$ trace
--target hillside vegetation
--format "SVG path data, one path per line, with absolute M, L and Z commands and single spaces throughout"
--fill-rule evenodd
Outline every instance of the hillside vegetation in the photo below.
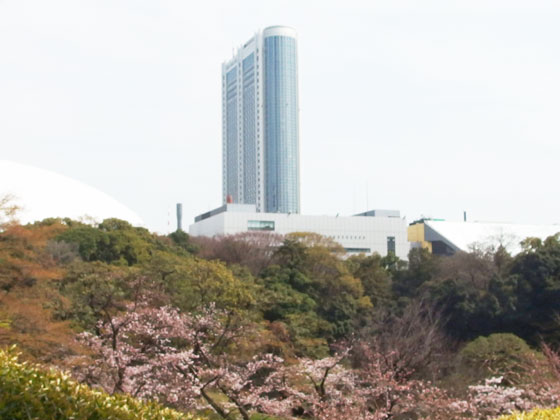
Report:
M 504 249 L 477 249 L 445 258 L 436 257 L 421 249 L 412 249 L 407 263 L 392 255 L 343 257 L 341 246 L 327 238 L 305 233 L 289 235 L 249 234 L 215 238 L 191 238 L 182 231 L 163 237 L 113 218 L 93 226 L 70 220 L 51 219 L 25 226 L 5 221 L 0 227 L 0 346 L 17 345 L 23 359 L 66 370 L 80 383 L 102 388 L 110 395 L 128 394 L 146 400 L 156 400 L 176 410 L 217 418 L 244 418 L 378 419 L 399 416 L 403 418 L 490 418 L 518 410 L 559 406 L 560 384 L 560 319 L 560 240 L 558 235 L 543 241 L 527 238 L 522 253 L 512 258 Z

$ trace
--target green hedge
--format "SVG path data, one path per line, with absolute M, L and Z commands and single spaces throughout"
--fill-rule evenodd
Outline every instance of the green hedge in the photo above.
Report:
M 0 419 L 25 420 L 130 420 L 195 420 L 192 415 L 182 413 L 163 407 L 157 403 L 141 401 L 126 395 L 115 395 L 111 396 L 104 392 L 95 390 L 71 380 L 68 375 L 54 370 L 46 370 L 31 364 L 18 361 L 18 356 L 13 346 L 10 350 L 0 350 Z
M 499 417 L 497 420 L 560 420 L 560 407 L 553 409 L 538 409 L 525 413 L 516 413 L 506 416 Z

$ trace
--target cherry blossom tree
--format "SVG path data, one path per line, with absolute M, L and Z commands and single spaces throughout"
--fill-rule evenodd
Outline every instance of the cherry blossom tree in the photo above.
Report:
M 95 352 L 95 362 L 79 369 L 79 379 L 91 383 L 100 385 L 111 393 L 122 392 L 142 398 L 152 398 L 179 408 L 212 409 L 224 419 L 231 419 L 233 412 L 238 412 L 244 420 L 249 420 L 249 410 L 254 409 L 265 411 L 270 406 L 280 411 L 280 400 L 274 402 L 268 395 L 283 387 L 281 375 L 276 374 L 283 365 L 283 360 L 270 354 L 244 361 L 233 361 L 224 350 L 234 347 L 234 341 L 246 332 L 234 326 L 228 314 L 211 306 L 199 315 L 181 313 L 176 309 L 167 306 L 158 309 L 145 307 L 98 324 L 99 336 L 84 332 L 78 338 Z M 216 397 L 220 392 L 223 397 Z
M 408 415 L 414 418 L 439 419 L 460 418 L 467 415 L 470 407 L 468 402 L 449 397 L 446 392 L 426 382 L 409 380 L 401 378 L 401 369 L 394 369 L 395 364 L 387 363 L 387 356 L 371 350 L 369 353 L 361 349 L 362 354 L 366 353 L 369 359 L 358 369 L 353 369 L 348 365 L 351 348 L 347 346 L 334 356 L 319 360 L 303 359 L 284 370 L 289 383 L 283 390 L 290 397 L 285 400 L 283 407 L 284 411 L 269 411 L 273 414 L 285 416 L 295 415 L 318 420 L 353 420 L 357 419 L 374 420 L 388 419 L 400 415 Z
M 469 387 L 466 399 L 453 398 L 444 390 L 427 381 L 416 380 L 395 361 L 399 354 L 385 353 L 367 343 L 340 346 L 333 356 L 317 360 L 299 359 L 287 362 L 271 354 L 248 356 L 241 351 L 240 341 L 248 341 L 254 332 L 249 326 L 234 322 L 230 313 L 211 306 L 199 313 L 183 313 L 171 307 L 152 308 L 140 303 L 128 313 L 99 322 L 97 335 L 83 333 L 78 338 L 93 351 L 94 361 L 78 369 L 79 379 L 92 384 L 100 385 L 111 393 L 122 392 L 141 398 L 154 399 L 181 409 L 211 409 L 222 418 L 232 420 L 239 417 L 248 420 L 253 411 L 290 418 L 304 418 L 318 420 L 380 420 L 398 417 L 436 420 L 468 418 L 484 419 L 508 412 L 557 403 L 558 386 L 520 387 L 503 386 L 500 378 L 487 379 L 484 383 Z M 360 365 L 352 367 L 352 351 L 360 351 Z M 558 355 L 551 351 L 552 359 Z
M 479 418 L 485 418 L 496 417 L 503 414 L 508 414 L 514 411 L 524 411 L 529 410 L 535 407 L 535 403 L 531 399 L 525 390 L 512 386 L 500 386 L 504 377 L 492 377 L 484 380 L 484 383 L 476 385 L 469 386 L 472 398 L 472 403 L 475 408 Z

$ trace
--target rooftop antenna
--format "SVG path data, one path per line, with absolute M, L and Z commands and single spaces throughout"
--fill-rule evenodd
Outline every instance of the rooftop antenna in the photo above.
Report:
M 366 211 L 369 211 L 369 184 L 367 179 L 366 182 Z
M 463 214 L 464 218 L 464 222 L 467 222 L 467 212 L 466 211 L 462 212 L 465 214 Z
M 356 213 L 356 187 L 354 184 L 353 189 L 353 213 Z

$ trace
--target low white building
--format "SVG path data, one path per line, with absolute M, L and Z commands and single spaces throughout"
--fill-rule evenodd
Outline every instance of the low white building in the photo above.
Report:
M 436 255 L 452 255 L 459 251 L 469 252 L 473 249 L 495 249 L 499 246 L 503 246 L 508 252 L 514 255 L 522 251 L 521 243 L 524 239 L 532 237 L 544 240 L 550 236 L 560 233 L 560 225 L 534 225 L 507 223 L 475 222 L 455 222 L 440 220 L 423 219 L 410 224 L 408 237 L 412 247 L 424 247 Z
M 194 236 L 207 236 L 226 235 L 254 231 L 273 232 L 279 234 L 285 234 L 297 232 L 312 232 L 331 238 L 342 245 L 349 254 L 368 254 L 377 253 L 384 256 L 391 252 L 402 259 L 406 259 L 410 248 L 407 238 L 407 223 L 398 211 L 384 210 L 374 210 L 354 216 L 313 216 L 297 214 L 269 213 L 257 213 L 255 205 L 233 204 L 227 204 L 196 217 L 195 222 L 189 228 L 189 233 Z

